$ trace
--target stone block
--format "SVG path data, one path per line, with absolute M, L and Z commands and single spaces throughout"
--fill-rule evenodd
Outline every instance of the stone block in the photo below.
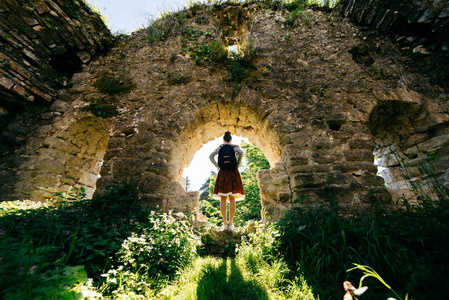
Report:
M 99 196 L 104 195 L 104 194 L 108 187 L 114 186 L 116 182 L 112 176 L 105 176 L 98 178 L 98 179 L 96 183 L 97 189 L 94 197 L 97 193 Z
M 370 131 L 369 130 L 366 126 L 359 124 L 343 124 L 340 130 L 340 132 L 343 132 L 353 134 L 357 134 L 364 133 L 368 135 L 370 135 Z
M 330 164 L 335 163 L 341 160 L 341 154 L 330 150 L 320 149 L 318 149 L 313 152 L 312 157 L 313 161 L 319 164 Z
M 377 172 L 377 166 L 371 163 L 361 162 L 345 162 L 347 163 L 342 163 L 333 165 L 333 169 L 345 173 L 353 172 L 357 172 L 361 171 L 361 173 L 369 173 L 376 174 Z
M 74 155 L 69 155 L 67 159 L 67 167 L 70 168 L 81 168 L 83 165 L 85 161 L 85 159 L 79 157 Z
M 54 112 L 58 112 L 63 113 L 67 112 L 70 106 L 70 103 L 64 102 L 66 101 L 57 100 L 50 106 L 50 110 Z
M 332 131 L 328 133 L 331 136 L 335 139 L 343 141 L 346 141 L 351 139 L 353 135 L 351 133 L 342 131 Z
M 76 183 L 73 179 L 65 177 L 66 176 L 62 176 L 60 179 L 60 182 L 63 184 L 70 186 L 74 186 Z
M 94 188 L 98 179 L 98 176 L 89 172 L 85 172 L 87 173 L 82 174 L 78 182 L 81 184 Z
M 366 149 L 371 151 L 372 152 L 375 146 L 375 145 L 374 141 L 373 141 L 354 140 L 353 140 L 349 142 L 349 147 L 352 149 Z
M 73 168 L 69 168 L 66 173 L 67 176 L 72 179 L 76 181 L 77 182 L 81 176 L 83 174 L 77 170 Z
M 345 185 L 349 184 L 354 180 L 354 176 L 350 174 L 344 173 L 343 173 L 340 171 L 332 171 L 334 172 L 329 172 L 327 176 L 327 183 L 331 185 Z
M 355 150 L 349 150 L 344 152 L 344 156 L 347 161 L 352 162 L 373 162 L 374 160 L 374 155 L 372 151 L 370 150 L 359 150 L 353 149 Z
M 449 134 L 445 134 L 433 138 L 417 145 L 418 146 L 413 146 L 405 150 L 404 153 L 409 156 L 411 156 L 415 155 L 419 152 L 425 152 L 447 146 L 449 145 Z
M 34 188 L 40 187 L 44 187 L 44 188 L 48 187 L 55 186 L 60 182 L 59 177 L 54 174 L 43 171 L 34 171 L 30 172 L 27 172 L 20 176 L 21 177 L 25 176 Z
M 324 174 L 320 175 L 310 174 L 296 174 L 298 175 L 293 175 L 293 178 L 291 182 L 292 188 L 294 190 L 299 190 L 303 188 L 318 188 L 323 186 L 326 181 L 326 175 Z
M 120 149 L 115 149 L 107 150 L 104 156 L 104 160 L 106 161 L 121 157 L 123 156 L 124 152 L 125 152 L 123 148 L 118 148 Z
M 174 167 L 166 161 L 162 160 L 156 160 L 147 165 L 145 170 L 150 172 L 153 173 L 168 177 L 173 176 L 174 172 Z
M 305 156 L 299 156 L 301 157 L 295 156 L 291 157 L 290 158 L 286 163 L 286 167 L 289 169 L 296 166 L 307 165 L 309 162 L 309 157 Z M 306 151 L 305 153 L 304 151 L 303 155 L 306 155 Z M 308 154 L 309 152 L 309 151 L 307 152 Z
M 44 147 L 52 148 L 60 150 L 67 153 L 76 155 L 77 154 L 81 151 L 81 149 L 70 143 L 60 138 L 52 137 L 47 137 L 43 142 Z
M 289 169 L 288 170 L 290 174 L 310 173 L 319 172 L 328 172 L 332 170 L 332 166 L 330 165 L 318 165 L 314 164 L 316 165 L 302 165 L 293 167 Z
M 357 180 L 367 187 L 383 187 L 385 183 L 385 181 L 383 177 L 374 175 L 363 175 L 359 177 L 358 178 Z
M 158 194 L 143 194 L 139 195 L 139 203 L 155 211 L 166 211 L 166 204 L 163 196 Z
M 124 159 L 118 159 L 114 161 L 112 167 L 112 171 L 113 177 L 118 179 L 120 181 L 127 179 L 131 180 L 132 178 L 136 178 L 142 174 L 145 169 L 146 165 L 144 161 L 139 159 L 128 159 L 122 158 Z
M 126 144 L 126 139 L 123 137 L 113 137 L 109 139 L 108 149 L 116 149 L 123 148 Z M 136 136 L 141 138 L 142 134 L 140 134 Z M 110 151 L 112 150 L 107 150 Z
M 145 194 L 160 193 L 167 191 L 168 188 L 170 183 L 169 179 L 166 177 L 158 175 L 151 173 L 147 173 L 142 175 L 141 175 L 137 181 L 137 185 L 139 186 L 139 191 Z
M 44 159 L 37 161 L 35 164 L 35 168 L 36 170 L 40 170 L 52 173 L 60 174 L 64 174 L 66 168 L 64 165 L 57 161 L 50 159 Z

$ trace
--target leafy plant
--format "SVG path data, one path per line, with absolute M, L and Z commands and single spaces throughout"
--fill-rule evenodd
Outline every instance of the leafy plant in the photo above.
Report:
M 398 299 L 403 300 L 391 287 L 391 286 L 386 283 L 385 281 L 375 270 L 368 266 L 356 264 L 354 264 L 355 266 L 354 268 L 347 270 L 349 272 L 357 269 L 363 271 L 363 275 L 360 280 L 359 286 L 362 287 L 363 280 L 366 278 L 372 277 L 376 279 L 380 282 L 392 292 Z M 404 300 L 408 300 L 408 294 L 407 293 Z M 389 297 L 388 300 L 395 300 L 397 299 Z
M 173 277 L 179 267 L 191 261 L 196 255 L 196 249 L 199 244 L 199 237 L 194 234 L 190 225 L 187 221 L 179 221 L 176 217 L 171 214 L 158 214 L 152 211 L 146 223 L 141 224 L 144 230 L 139 234 L 134 234 L 123 242 L 121 249 L 117 254 L 117 260 L 118 266 L 111 269 L 103 275 L 107 280 L 106 284 L 102 287 L 102 292 L 107 294 L 114 293 L 132 293 L 145 295 L 148 288 L 153 289 L 158 288 L 162 282 Z
M 343 270 L 350 268 L 352 262 L 373 266 L 390 282 L 402 290 L 406 289 L 415 295 L 415 299 L 425 299 L 427 294 L 432 293 L 436 299 L 445 299 L 449 294 L 443 287 L 449 283 L 441 266 L 449 265 L 448 246 L 441 242 L 443 236 L 449 234 L 449 225 L 447 219 L 447 209 L 442 206 L 435 210 L 386 212 L 380 209 L 369 215 L 346 218 L 339 217 L 338 203 L 334 203 L 311 210 L 294 206 L 278 224 L 279 229 L 282 233 L 280 250 L 284 253 L 286 260 L 292 268 L 296 265 L 300 265 L 306 279 L 322 299 L 330 299 L 339 291 L 331 282 L 349 280 Z M 382 287 L 373 282 L 368 295 L 363 294 L 366 299 L 378 299 L 386 294 Z
M 100 104 L 96 103 L 92 103 L 87 106 L 83 107 L 82 111 L 90 112 L 94 115 L 98 117 L 105 118 L 113 116 L 115 116 L 118 114 L 116 106 L 112 105 Z
M 92 85 L 97 88 L 101 93 L 109 95 L 114 95 L 126 93 L 130 92 L 134 88 L 134 84 L 125 79 L 121 76 L 116 77 L 103 73 L 99 77 Z
M 184 84 L 188 83 L 189 79 L 188 77 L 181 73 L 177 72 L 174 73 L 168 72 L 167 76 L 167 80 L 170 85 L 180 84 Z

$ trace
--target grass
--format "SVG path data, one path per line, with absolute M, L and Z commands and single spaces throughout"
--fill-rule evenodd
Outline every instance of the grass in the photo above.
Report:
M 282 233 L 279 249 L 291 268 L 299 264 L 307 281 L 313 288 L 314 293 L 320 295 L 320 299 L 333 299 L 341 290 L 341 285 L 336 283 L 355 280 L 354 274 L 347 274 L 344 270 L 350 269 L 353 263 L 370 266 L 374 269 L 401 294 L 409 292 L 413 299 L 426 299 L 432 293 L 432 299 L 448 299 L 449 293 L 445 288 L 449 283 L 445 270 L 449 265 L 449 245 L 446 238 L 449 234 L 449 197 L 445 197 L 429 206 L 427 198 L 422 197 L 416 207 L 407 206 L 396 212 L 383 211 L 381 203 L 373 203 L 374 213 L 347 218 L 339 217 L 338 205 L 324 206 L 312 211 L 306 211 L 298 207 L 288 212 L 285 218 L 276 225 Z M 380 299 L 394 296 L 390 291 L 373 279 L 366 279 L 371 288 L 363 295 L 363 299 Z
M 277 225 L 257 226 L 255 232 L 245 234 L 236 249 L 226 257 L 201 256 L 196 252 L 201 249 L 200 241 L 204 235 L 197 233 L 182 215 L 157 213 L 139 205 L 137 195 L 132 187 L 118 186 L 111 189 L 106 196 L 86 200 L 84 190 L 59 193 L 57 202 L 37 203 L 26 201 L 4 202 L 0 203 L 0 299 L 80 299 L 89 295 L 101 296 L 105 299 L 129 298 L 136 299 L 332 299 L 344 296 L 343 281 L 355 282 L 361 277 L 369 288 L 360 298 L 365 300 L 394 298 L 399 299 L 445 299 L 449 299 L 447 270 L 449 266 L 449 203 L 448 190 L 440 187 L 437 200 L 422 196 L 414 206 L 406 205 L 399 212 L 388 212 L 382 209 L 382 203 L 373 203 L 373 213 L 342 219 L 331 192 L 327 193 L 330 204 L 310 211 L 295 207 Z M 355 263 L 357 268 L 348 273 Z
M 277 233 L 272 226 L 259 228 L 255 233 L 250 234 L 244 243 L 239 247 L 235 258 L 225 257 L 226 258 L 208 256 L 204 257 L 199 257 L 181 271 L 176 283 L 165 288 L 161 293 L 170 299 L 262 299 L 315 299 L 303 277 L 297 277 L 292 280 L 285 279 L 291 272 L 281 257 L 277 257 L 274 253 Z

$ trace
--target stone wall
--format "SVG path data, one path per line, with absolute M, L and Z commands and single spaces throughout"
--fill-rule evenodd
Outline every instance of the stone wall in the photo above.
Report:
M 60 123 L 60 117 L 68 111 L 75 99 L 62 91 L 69 85 L 70 77 L 88 64 L 94 57 L 110 48 L 112 41 L 112 36 L 97 13 L 93 12 L 83 1 L 43 0 L 17 1 L 1 0 L 0 8 L 0 124 L 2 128 L 0 136 L 0 191 L 3 199 L 44 199 L 51 196 L 55 191 L 66 191 L 71 186 L 85 185 L 92 196 L 97 177 L 89 175 L 87 166 L 92 164 L 92 172 L 98 174 L 100 166 L 96 163 L 102 158 L 106 144 L 96 149 L 98 141 L 94 140 L 87 150 L 80 146 L 83 138 L 75 128 L 68 129 L 69 118 Z M 85 119 L 81 124 L 92 125 L 92 129 L 83 129 L 97 136 L 104 133 L 96 121 Z M 105 123 L 99 118 L 99 123 Z
M 376 30 L 382 34 L 404 54 L 412 58 L 406 61 L 411 74 L 403 74 L 399 82 L 404 92 L 411 87 L 422 94 L 410 93 L 407 101 L 381 101 L 370 116 L 370 127 L 376 142 L 375 154 L 379 157 L 379 166 L 386 168 L 382 172 L 386 185 L 396 197 L 410 194 L 409 190 L 414 185 L 424 190 L 434 190 L 436 185 L 449 186 L 449 163 L 448 148 L 449 144 L 447 106 L 449 87 L 449 71 L 446 67 L 449 63 L 449 1 L 364 1 L 342 0 L 339 8 L 343 15 L 351 18 L 360 24 Z M 425 85 L 422 80 L 432 84 L 432 89 Z M 422 78 L 412 74 L 419 72 Z
M 403 166 L 395 162 L 388 148 L 398 149 L 405 163 L 413 167 L 414 159 L 438 155 L 438 180 L 447 184 L 447 141 L 449 114 L 446 90 L 412 68 L 416 58 L 402 51 L 387 39 L 379 37 L 376 31 L 362 29 L 344 17 L 310 9 L 306 10 L 292 27 L 287 25 L 288 12 L 264 9 L 264 3 L 212 6 L 199 6 L 165 18 L 154 25 L 159 35 L 152 36 L 145 30 L 137 32 L 74 75 L 68 88 L 59 90 L 58 98 L 48 111 L 48 120 L 32 129 L 39 135 L 26 140 L 12 170 L 17 178 L 14 197 L 28 196 L 36 198 L 40 188 L 49 192 L 61 190 L 69 185 L 95 187 L 100 194 L 113 184 L 126 184 L 137 190 L 141 201 L 155 208 L 193 211 L 197 209 L 198 192 L 184 192 L 181 175 L 197 150 L 226 131 L 246 137 L 264 152 L 273 168 L 259 173 L 264 218 L 279 218 L 291 200 L 300 200 L 312 206 L 338 201 L 345 215 L 369 211 L 377 199 L 393 207 L 397 191 L 402 194 Z M 197 63 L 193 59 L 212 39 L 226 45 L 238 44 L 243 49 L 252 43 L 257 51 L 241 82 L 231 81 L 228 65 Z M 377 175 L 377 168 L 374 164 L 374 151 L 380 158 L 380 165 L 387 167 L 385 179 Z M 111 82 L 122 89 L 113 93 L 100 84 Z M 413 180 L 425 178 L 425 173 L 413 169 Z M 45 172 L 49 182 L 34 182 L 29 178 L 40 178 Z M 421 152 L 413 150 L 415 143 L 419 145 Z
M 95 13 L 82 1 L 46 0 L 3 0 L 0 5 L 0 38 L 1 42 L 0 55 L 1 66 L 0 71 L 0 109 L 4 109 L 5 102 L 22 103 L 28 103 L 37 99 L 49 102 L 56 98 L 57 90 L 67 85 L 69 76 L 75 72 L 80 70 L 80 66 L 89 62 L 93 56 L 108 48 L 112 41 L 111 34 L 104 24 L 99 15 Z
M 382 33 L 392 35 L 393 40 L 402 50 L 413 54 L 429 56 L 429 63 L 421 63 L 421 69 L 437 84 L 444 82 L 446 86 L 449 81 L 449 71 L 446 67 L 449 63 L 449 2 L 437 0 L 400 1 L 380 0 L 342 0 L 339 5 L 340 10 L 343 15 L 351 18 L 359 24 L 377 29 Z

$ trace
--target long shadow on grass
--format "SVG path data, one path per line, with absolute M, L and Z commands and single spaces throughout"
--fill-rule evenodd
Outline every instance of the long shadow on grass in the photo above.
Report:
M 245 280 L 239 268 L 236 264 L 235 259 L 228 258 L 223 260 L 223 263 L 218 267 L 211 265 L 205 265 L 202 275 L 197 287 L 197 300 L 213 300 L 246 299 L 255 300 L 253 299 L 269 300 L 268 295 L 266 291 L 254 281 L 250 280 Z M 229 276 L 227 275 L 228 271 L 228 264 L 230 264 L 230 272 Z

